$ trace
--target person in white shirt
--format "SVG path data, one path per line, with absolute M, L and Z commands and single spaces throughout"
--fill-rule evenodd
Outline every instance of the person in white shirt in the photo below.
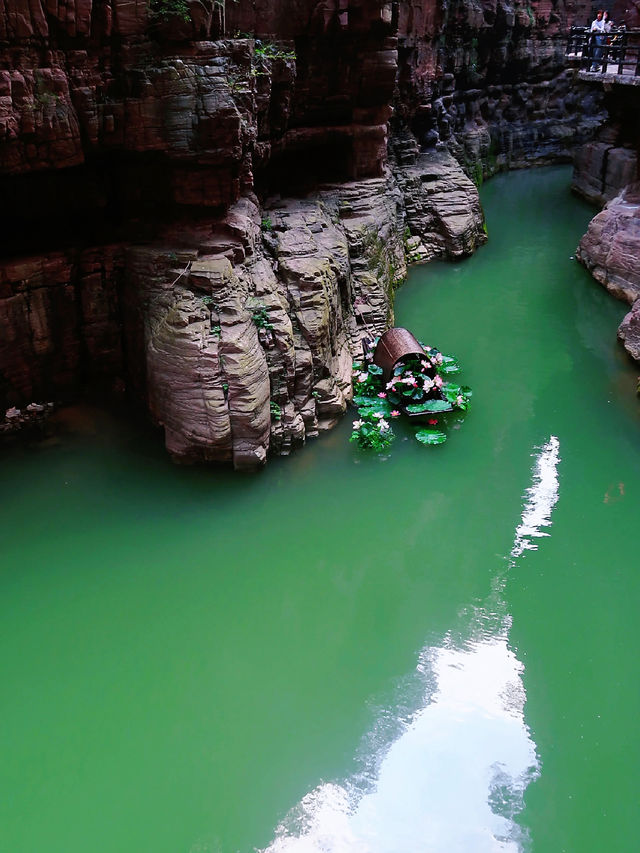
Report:
M 592 44 L 595 45 L 592 56 L 593 60 L 590 71 L 598 71 L 600 67 L 599 61 L 602 55 L 602 47 L 605 37 L 605 23 L 602 10 L 598 10 L 596 17 L 591 25 L 590 31 L 594 34 Z

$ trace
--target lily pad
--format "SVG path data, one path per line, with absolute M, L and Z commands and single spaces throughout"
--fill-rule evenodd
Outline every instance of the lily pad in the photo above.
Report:
M 377 403 L 378 399 L 376 396 L 363 395 L 361 394 L 353 396 L 353 403 L 357 406 L 364 406 L 373 405 Z
M 416 439 L 421 443 L 425 445 L 436 445 L 444 443 L 446 440 L 446 434 L 437 430 L 425 429 L 421 429 L 416 432 Z
M 458 396 L 462 394 L 462 386 L 452 382 L 447 382 L 442 384 L 441 392 L 445 398 L 447 400 L 451 403 L 455 402 Z
M 442 355 L 442 362 L 437 371 L 443 374 L 451 374 L 456 373 L 460 371 L 459 363 L 455 358 L 448 356 Z
M 354 399 L 354 404 L 357 405 L 360 413 L 365 414 L 371 412 L 378 412 L 386 417 L 390 415 L 391 407 L 389 403 L 386 399 L 357 396 Z
M 452 407 L 449 401 L 445 400 L 434 399 L 432 400 L 428 400 L 418 404 L 411 404 L 406 406 L 407 413 L 415 414 L 448 412 L 452 410 Z

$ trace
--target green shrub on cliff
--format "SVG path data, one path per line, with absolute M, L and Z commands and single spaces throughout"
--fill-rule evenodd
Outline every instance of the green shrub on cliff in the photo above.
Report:
M 149 14 L 151 18 L 163 21 L 176 17 L 188 23 L 191 19 L 188 3 L 184 0 L 150 0 L 149 5 Z

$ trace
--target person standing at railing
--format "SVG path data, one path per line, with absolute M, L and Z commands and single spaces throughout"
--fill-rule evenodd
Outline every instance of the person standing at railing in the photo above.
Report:
M 602 56 L 602 46 L 605 42 L 605 23 L 602 10 L 598 10 L 596 17 L 592 23 L 590 30 L 592 34 L 592 45 L 596 45 L 593 49 L 592 58 L 593 59 L 590 71 L 598 71 L 600 67 L 599 62 Z

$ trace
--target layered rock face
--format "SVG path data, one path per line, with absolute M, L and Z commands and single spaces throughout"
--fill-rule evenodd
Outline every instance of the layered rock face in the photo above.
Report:
M 576 86 L 572 73 L 564 69 L 564 56 L 567 31 L 572 24 L 586 24 L 591 13 L 587 3 L 507 2 L 500 0 L 465 1 L 433 7 L 417 2 L 400 3 L 399 39 L 401 104 L 397 112 L 410 123 L 422 146 L 443 140 L 477 183 L 501 169 L 571 161 L 575 147 L 590 139 L 606 117 L 601 105 L 602 94 L 586 86 Z
M 165 429 L 167 448 L 177 460 L 231 461 L 239 468 L 261 465 L 268 451 L 281 453 L 333 423 L 350 397 L 350 362 L 363 337 L 383 331 L 392 321 L 393 290 L 411 262 L 470 254 L 485 238 L 475 183 L 498 168 L 559 160 L 601 120 L 597 98 L 575 96 L 561 67 L 562 32 L 573 16 L 565 5 L 458 2 L 358 0 L 255 0 L 251 3 L 187 2 L 190 20 L 158 14 L 160 4 L 143 0 L 79 0 L 63 6 L 46 0 L 6 0 L 0 10 L 0 189 L 6 202 L 0 215 L 7 245 L 0 263 L 0 407 L 23 406 L 35 399 L 73 399 L 89 390 L 100 394 L 125 386 Z
M 405 251 L 420 253 L 420 258 L 457 257 L 471 253 L 484 239 L 483 218 L 476 189 L 451 156 L 443 152 L 422 157 L 411 168 L 399 169 L 397 182 L 388 170 L 379 178 L 341 183 L 300 199 L 268 198 L 262 211 L 248 198 L 233 204 L 224 221 L 228 229 L 225 246 L 210 236 L 221 232 L 219 221 L 190 233 L 190 247 L 167 251 L 179 238 L 173 226 L 165 230 L 162 246 L 131 247 L 127 254 L 128 290 L 144 329 L 149 407 L 156 421 L 164 425 L 167 447 L 175 459 L 186 461 L 233 461 L 235 468 L 252 468 L 264 461 L 267 451 L 282 453 L 333 425 L 351 397 L 351 363 L 363 340 L 391 326 L 393 289 L 406 275 Z
M 605 204 L 604 209 L 593 219 L 576 252 L 577 257 L 599 282 L 618 298 L 632 305 L 632 309 L 622 322 L 617 334 L 631 356 L 640 362 L 640 182 L 639 158 L 640 146 L 640 91 L 635 86 L 613 85 L 605 96 L 609 119 L 594 141 L 582 147 L 577 153 L 572 187 L 577 192 L 596 204 Z
M 614 295 L 632 305 L 632 309 L 622 322 L 618 332 L 618 336 L 631 356 L 640 362 L 640 182 L 629 185 L 604 208 L 592 221 L 577 250 L 577 257 L 600 283 Z

